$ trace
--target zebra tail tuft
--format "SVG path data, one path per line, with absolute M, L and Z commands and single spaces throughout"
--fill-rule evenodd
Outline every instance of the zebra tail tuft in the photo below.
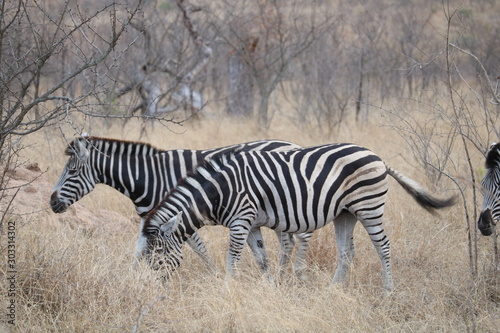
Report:
M 415 181 L 405 176 L 394 169 L 386 165 L 387 172 L 391 176 L 416 200 L 418 204 L 431 213 L 435 213 L 434 209 L 438 209 L 448 207 L 454 205 L 456 201 L 456 196 L 452 196 L 448 198 L 444 199 L 440 199 L 436 198 L 431 195 Z

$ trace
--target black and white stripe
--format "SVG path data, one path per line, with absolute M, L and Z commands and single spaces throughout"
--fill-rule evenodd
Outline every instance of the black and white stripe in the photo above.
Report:
M 482 234 L 486 236 L 492 235 L 495 229 L 497 222 L 500 218 L 500 143 L 493 143 L 487 152 L 485 165 L 486 171 L 486 175 L 482 181 L 483 193 L 483 204 L 481 213 L 478 222 L 478 227 Z
M 294 144 L 279 140 L 264 140 L 251 142 L 209 150 L 172 150 L 162 151 L 148 144 L 94 137 L 74 138 L 66 150 L 69 159 L 52 193 L 50 202 L 53 212 L 60 213 L 66 211 L 68 207 L 94 189 L 97 184 L 106 184 L 116 189 L 131 199 L 135 206 L 137 214 L 143 218 L 149 212 L 164 198 L 169 191 L 177 185 L 178 180 L 184 178 L 188 173 L 193 171 L 200 162 L 216 154 L 227 152 L 236 149 L 244 151 L 261 150 L 279 151 L 299 148 Z M 267 259 L 260 230 L 254 229 L 249 239 L 249 243 L 259 263 L 267 264 Z M 293 248 L 293 238 L 288 234 L 278 234 L 283 250 L 280 261 L 283 265 L 287 262 Z M 211 261 L 207 255 L 205 246 L 196 232 L 189 240 L 189 244 L 203 259 L 211 267 Z M 310 235 L 306 234 L 297 237 L 300 243 L 300 249 L 307 249 L 307 245 Z M 304 256 L 296 259 L 299 267 L 305 257 L 305 251 L 303 250 L 298 254 Z M 141 235 L 138 241 L 138 249 L 143 247 L 145 240 Z M 143 220 L 141 219 L 141 231 Z
M 148 241 L 141 250 L 154 266 L 164 266 L 169 273 L 180 264 L 182 257 L 181 247 L 186 240 L 208 221 L 213 224 L 223 225 L 230 229 L 230 242 L 226 266 L 228 274 L 232 275 L 246 240 L 252 228 L 265 226 L 287 233 L 298 233 L 311 232 L 334 220 L 339 259 L 333 282 L 343 282 L 349 264 L 354 256 L 353 229 L 358 219 L 367 231 L 379 255 L 383 269 L 384 287 L 389 290 L 393 287 L 390 260 L 390 243 L 383 229 L 382 220 L 388 186 L 387 173 L 394 178 L 426 209 L 442 208 L 453 204 L 453 198 L 442 200 L 433 198 L 415 182 L 385 165 L 379 157 L 367 149 L 353 144 L 333 144 L 300 149 L 286 152 L 241 152 L 218 156 L 198 167 L 194 175 L 183 180 L 145 220 L 143 232 Z M 161 253 L 161 262 L 151 255 Z

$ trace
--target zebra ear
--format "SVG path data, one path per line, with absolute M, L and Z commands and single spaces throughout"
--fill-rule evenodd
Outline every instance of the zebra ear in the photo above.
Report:
M 167 223 L 163 224 L 160 228 L 161 232 L 166 235 L 172 234 L 177 228 L 180 223 L 182 223 L 183 218 L 182 217 L 182 212 L 179 212 L 177 215 L 170 219 Z
M 86 161 L 88 158 L 90 154 L 87 148 L 82 144 L 78 138 L 75 138 L 74 141 L 74 147 L 76 154 L 77 157 L 82 161 Z

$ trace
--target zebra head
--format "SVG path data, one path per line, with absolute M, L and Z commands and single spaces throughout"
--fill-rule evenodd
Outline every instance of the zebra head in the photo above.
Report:
M 500 143 L 493 143 L 490 147 L 487 153 L 485 165 L 487 171 L 482 183 L 484 199 L 481 213 L 478 222 L 478 228 L 484 236 L 490 236 L 493 232 L 494 226 L 500 217 Z
M 87 141 L 81 141 L 76 137 L 71 144 L 67 148 L 65 153 L 70 157 L 53 191 L 50 200 L 51 209 L 56 213 L 62 213 L 66 211 L 68 207 L 88 193 L 94 188 L 97 182 L 96 176 L 92 171 L 90 163 L 90 150 L 86 147 Z
M 148 238 L 148 249 L 145 257 L 149 265 L 156 270 L 165 270 L 168 276 L 179 267 L 183 259 L 182 250 L 182 246 L 184 242 L 179 232 L 179 226 L 182 222 L 182 212 L 180 212 L 175 216 L 173 217 L 165 223 L 161 225 L 158 232 L 151 234 Z

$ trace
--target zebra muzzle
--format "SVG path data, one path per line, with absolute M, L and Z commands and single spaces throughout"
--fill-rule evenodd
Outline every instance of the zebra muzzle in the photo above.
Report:
M 493 229 L 493 225 L 494 223 L 491 211 L 490 209 L 487 209 L 482 212 L 481 213 L 478 222 L 478 227 L 481 232 L 484 236 L 488 236 L 492 235 Z
M 50 199 L 50 204 L 52 209 L 54 213 L 62 213 L 66 211 L 68 207 L 65 203 L 60 200 L 58 194 L 59 194 L 57 190 L 53 192 Z

